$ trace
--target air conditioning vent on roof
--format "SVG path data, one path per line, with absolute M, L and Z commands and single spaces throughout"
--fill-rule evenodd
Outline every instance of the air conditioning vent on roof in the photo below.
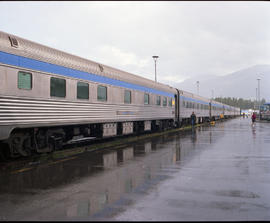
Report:
M 104 69 L 103 66 L 101 66 L 100 64 L 98 65 L 101 72 L 103 72 Z
M 14 47 L 18 48 L 19 45 L 17 39 L 13 37 L 9 37 L 10 43 L 11 41 L 11 46 Z

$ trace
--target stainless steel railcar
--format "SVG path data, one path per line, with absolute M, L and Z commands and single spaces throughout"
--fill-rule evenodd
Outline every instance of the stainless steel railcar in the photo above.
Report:
M 162 129 L 179 125 L 189 120 L 191 112 L 195 110 L 199 123 L 218 116 L 218 113 L 211 111 L 211 100 L 159 83 L 95 62 L 72 55 L 4 32 L 0 32 L 0 143 L 9 145 L 8 151 L 10 156 L 15 157 L 20 155 L 27 156 L 34 152 L 48 152 L 61 147 L 62 144 L 72 140 L 84 139 L 90 137 L 98 137 L 98 138 L 135 133 L 156 129 Z M 224 108 L 222 113 L 226 114 Z
M 235 108 L 207 98 L 197 95 L 184 91 L 180 91 L 179 95 L 180 101 L 180 118 L 179 122 L 182 123 L 186 123 L 190 121 L 190 116 L 193 111 L 196 115 L 197 119 L 197 123 L 201 123 L 206 121 L 217 120 L 221 118 L 226 118 L 233 117 L 239 115 L 240 115 L 240 110 L 239 108 Z
M 197 95 L 184 91 L 180 91 L 180 122 L 184 123 L 189 122 L 190 116 L 193 111 L 196 115 L 197 119 L 197 122 L 201 123 L 202 122 L 207 121 L 210 119 L 211 115 L 209 112 L 210 104 L 210 100 L 206 98 Z
M 168 127 L 173 125 L 175 121 L 175 96 L 177 92 L 174 88 L 101 64 L 62 52 L 0 31 L 0 106 L 1 110 L 0 119 L 0 140 L 9 144 L 11 156 L 23 155 L 27 157 L 32 151 L 43 152 L 48 152 L 60 146 L 65 141 L 85 137 L 102 137 L 129 134 L 134 132 L 145 131 L 164 126 Z

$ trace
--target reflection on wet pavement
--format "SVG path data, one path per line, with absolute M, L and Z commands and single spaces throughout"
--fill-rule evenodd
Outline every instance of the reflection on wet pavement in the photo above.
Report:
M 235 119 L 207 127 L 203 126 L 183 132 L 176 132 L 145 140 L 119 147 L 82 153 L 78 155 L 45 163 L 38 163 L 20 171 L 10 172 L 2 170 L 0 174 L 0 220 L 7 220 L 226 220 L 230 219 L 241 220 L 259 219 L 269 220 L 270 202 L 270 195 L 266 196 L 266 184 L 270 184 L 270 152 L 265 153 L 265 147 L 270 139 L 269 131 L 270 127 L 262 123 L 256 123 L 255 130 L 249 124 L 247 120 Z M 247 211 L 254 210 L 253 218 Z M 250 181 L 255 179 L 260 183 L 255 184 Z M 248 202 L 251 198 L 254 202 Z M 261 218 L 257 217 L 262 213 Z

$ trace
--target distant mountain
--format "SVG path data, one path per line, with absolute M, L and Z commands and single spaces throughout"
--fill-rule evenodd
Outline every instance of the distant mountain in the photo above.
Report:
M 256 96 L 256 88 L 258 88 L 258 83 L 257 79 L 260 78 L 260 99 L 264 98 L 268 101 L 270 101 L 270 65 L 256 65 L 246 69 L 240 70 L 230 74 L 223 76 L 211 76 L 199 78 L 194 78 L 188 79 L 180 83 L 176 83 L 174 87 L 188 91 L 197 94 L 197 86 L 196 82 L 199 81 L 199 95 L 201 95 L 210 98 L 214 95 L 214 97 L 234 97 L 239 98 L 250 99 L 255 100 Z

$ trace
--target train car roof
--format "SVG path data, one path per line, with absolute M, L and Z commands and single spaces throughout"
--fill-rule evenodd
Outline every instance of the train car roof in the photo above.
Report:
M 87 59 L 58 50 L 17 36 L 0 31 L 0 50 L 8 53 L 36 60 L 58 65 L 61 66 L 102 76 L 139 85 L 144 86 L 151 88 L 169 92 L 175 94 L 176 90 L 172 87 L 140 76 L 123 71 L 119 69 L 115 68 Z
M 135 84 L 162 91 L 169 92 L 172 94 L 176 94 L 176 89 L 168 85 L 153 81 L 149 79 L 115 68 L 87 59 L 46 46 L 23 38 L 10 34 L 0 31 L 0 51 L 6 52 L 6 53 L 36 60 L 69 68 L 76 70 L 82 71 L 109 78 L 117 80 Z M 197 99 L 200 101 L 209 102 L 212 100 L 186 91 L 180 90 L 180 94 L 193 98 Z

